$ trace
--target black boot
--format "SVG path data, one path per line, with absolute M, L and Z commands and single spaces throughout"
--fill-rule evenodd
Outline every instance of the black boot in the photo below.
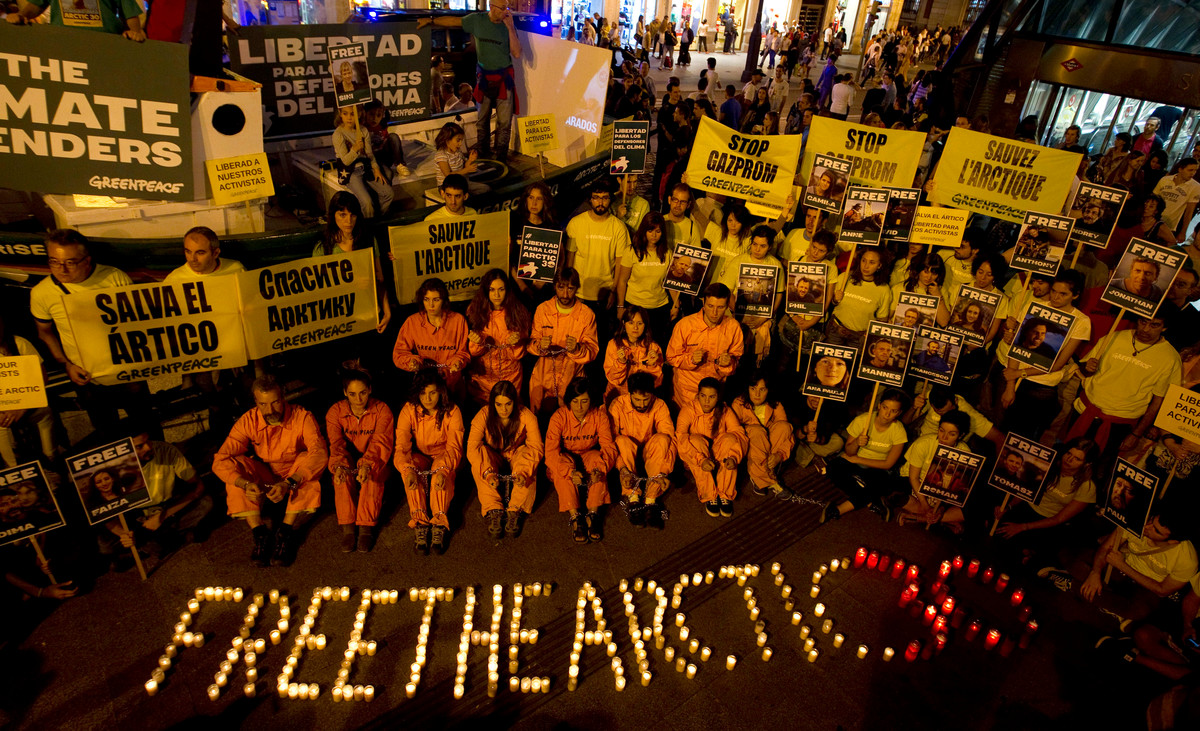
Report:
M 252 534 L 254 545 L 251 556 L 251 561 L 253 565 L 262 568 L 268 566 L 271 554 L 271 533 L 270 529 L 263 525 L 259 525 L 252 530 Z
M 275 547 L 270 563 L 275 566 L 289 566 L 294 561 L 296 553 L 296 538 L 294 529 L 291 525 L 283 524 L 276 530 Z

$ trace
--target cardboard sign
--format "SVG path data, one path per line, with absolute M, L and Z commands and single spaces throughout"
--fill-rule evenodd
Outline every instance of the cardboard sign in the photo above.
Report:
M 836 213 L 840 212 L 843 198 L 846 192 L 851 162 L 842 159 L 820 155 L 816 155 L 804 194 L 802 202 L 804 206 Z
M 63 296 L 63 300 L 84 367 L 95 382 L 106 385 L 243 366 L 248 361 L 242 333 L 242 315 L 238 303 L 238 280 L 233 276 L 214 276 L 192 280 L 89 290 Z
M 637 174 L 644 173 L 647 154 L 649 147 L 649 121 L 615 121 L 613 127 L 610 160 L 610 174 L 616 175 Z
M 34 536 L 65 525 L 61 510 L 46 478 L 40 462 L 34 461 L 0 471 L 0 546 Z
M 0 411 L 41 408 L 49 405 L 45 387 L 43 370 L 39 355 L 0 356 Z
M 117 517 L 126 512 L 148 504 L 151 498 L 130 437 L 81 453 L 67 459 L 67 468 L 85 509 L 90 524 L 95 525 Z
M 1056 275 L 1072 230 L 1074 219 L 1057 215 L 1034 212 L 1027 212 L 1014 249 L 1011 264 L 1013 269 L 1042 274 L 1051 277 Z
M 914 222 L 920 198 L 920 190 L 915 188 L 888 188 L 889 198 L 885 211 L 882 237 L 889 240 L 901 242 L 909 241 L 910 235 Z
M 516 274 L 518 278 L 544 282 L 553 282 L 562 253 L 562 232 L 554 229 L 544 229 L 531 226 L 524 226 L 521 239 Z
M 902 387 L 916 332 L 914 328 L 905 327 L 877 321 L 870 321 L 863 349 L 863 355 L 858 367 L 858 377 L 890 386 Z
M 827 288 L 828 266 L 825 262 L 813 262 L 793 261 L 788 263 L 788 275 L 785 302 L 785 313 L 789 315 L 818 316 L 823 314 Z
M 839 241 L 862 245 L 878 245 L 884 223 L 884 213 L 890 197 L 888 191 L 882 189 L 850 186 L 846 194 L 839 237 Z
M 916 213 L 908 239 L 909 243 L 956 248 L 960 245 L 970 215 L 969 211 L 933 206 L 921 206 L 916 209 Z
M 1077 316 L 1031 301 L 1027 314 L 1018 329 L 1010 348 L 1009 357 L 1017 361 L 1046 372 L 1050 372 Z
M 1035 503 L 1040 499 L 1048 473 L 1057 453 L 1055 450 L 1013 432 L 1006 434 L 1004 445 L 989 478 L 988 484 L 1001 491 L 1031 503 Z
M 927 136 L 921 132 L 877 128 L 821 116 L 815 116 L 810 127 L 801 172 L 803 179 L 809 178 L 817 155 L 842 158 L 849 163 L 849 183 L 881 187 L 911 185 L 916 175 Z
M 995 316 L 996 310 L 1002 296 L 1000 293 L 987 292 L 962 284 L 959 293 L 959 297 L 952 311 L 947 330 L 963 335 L 965 343 L 972 346 L 982 346 Z
M 350 253 L 299 260 L 236 274 L 241 307 L 247 354 L 253 359 L 373 330 L 378 322 L 373 250 L 364 249 Z
M 1159 246 L 1135 237 L 1130 243 L 1115 269 L 1101 297 L 1103 301 L 1145 317 L 1152 317 L 1157 311 L 1179 271 L 1189 257 L 1179 249 Z
M 799 157 L 801 141 L 799 135 L 749 135 L 740 133 L 707 117 L 700 120 L 686 173 L 691 187 L 712 194 L 736 197 L 751 202 L 783 206 L 790 192 Z
M 857 348 L 843 345 L 834 345 L 823 343 L 814 343 L 813 349 L 802 391 L 804 396 L 814 396 L 841 402 L 846 400 L 858 352 Z
M 1170 384 L 1154 421 L 1154 426 L 1188 441 L 1200 443 L 1200 394 L 1184 388 L 1176 384 Z
M 892 323 L 914 328 L 924 325 L 935 325 L 940 296 L 901 291 Z
M 947 386 L 951 385 L 954 373 L 964 342 L 963 335 L 927 326 L 919 326 L 917 330 L 917 335 L 914 341 L 913 352 L 909 365 L 909 374 L 914 377 L 926 379 L 932 383 Z
M 761 265 L 750 263 L 740 263 L 734 311 L 737 316 L 764 317 L 772 317 L 780 272 L 780 267 L 772 265 Z
M 1139 469 L 1124 459 L 1118 458 L 1108 490 L 1103 499 L 1102 515 L 1116 525 L 1137 536 L 1142 535 L 1158 489 L 1158 478 L 1150 473 Z
M 451 301 L 470 301 L 484 276 L 492 268 L 507 269 L 509 258 L 509 210 L 490 213 L 434 219 L 403 226 L 393 226 L 388 229 L 392 254 L 397 296 L 401 303 L 412 302 L 422 281 L 430 277 L 438 277 L 447 285 Z
M 1130 195 L 1127 191 L 1082 181 L 1078 188 L 1068 215 L 1076 220 L 1072 233 L 1072 239 L 1087 245 L 1103 248 L 1107 246 L 1124 205 Z
M 247 155 L 206 161 L 207 173 L 213 195 L 212 200 L 216 205 L 225 205 L 269 197 L 274 194 L 274 187 L 266 153 L 252 153 Z
M 920 495 L 940 500 L 951 505 L 961 507 L 965 505 L 984 461 L 983 457 L 970 452 L 938 444 L 929 467 L 918 491 Z
M 672 254 L 672 259 L 663 283 L 664 289 L 690 294 L 694 296 L 698 295 L 703 284 L 712 254 L 710 249 L 695 247 L 684 244 L 677 244 Z
M 336 46 L 330 46 L 328 50 L 329 70 L 332 76 L 335 102 L 338 108 L 363 104 L 372 98 L 368 65 L 368 51 L 366 43 L 354 43 Z
M 535 116 L 528 116 L 519 118 L 522 153 L 533 155 L 558 148 L 555 123 L 553 113 Z
M 1021 142 L 956 127 L 950 130 L 936 173 L 933 200 L 936 204 L 968 210 L 1017 223 L 1023 222 L 1027 210 L 1062 211 L 1082 158 L 1081 154 L 1048 148 L 1032 143 Z

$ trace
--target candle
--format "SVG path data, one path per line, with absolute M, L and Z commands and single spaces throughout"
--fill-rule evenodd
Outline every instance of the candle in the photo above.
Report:
M 840 633 L 836 633 L 833 638 L 833 646 L 836 648 L 840 648 L 843 644 L 845 639 L 844 635 Z
M 771 575 L 778 575 L 781 570 L 781 565 L 778 561 L 771 564 Z
M 947 616 L 939 614 L 935 619 L 931 627 L 931 634 L 937 634 L 945 632 L 948 622 Z
M 950 574 L 952 569 L 952 565 L 950 561 L 942 561 L 939 567 L 938 573 L 939 577 L 943 579 L 947 578 Z
M 220 692 L 220 688 L 217 684 L 213 684 L 208 686 L 207 690 L 207 694 L 210 701 L 215 701 L 219 698 Z
M 164 655 L 169 658 L 174 658 L 177 654 L 176 644 L 170 644 L 164 647 Z M 184 641 L 186 646 L 190 646 L 192 642 L 188 641 Z M 189 640 L 192 638 L 188 638 Z
M 866 560 L 868 555 L 867 549 L 864 547 L 860 547 L 856 552 L 853 561 L 853 568 L 860 568 Z
M 682 627 L 686 620 L 685 614 L 681 613 L 677 613 L 675 617 L 675 625 L 678 627 Z
M 917 592 L 912 585 L 905 587 L 902 591 L 898 604 L 900 608 L 906 607 L 915 597 Z
M 678 672 L 685 672 L 687 663 L 685 657 L 679 656 L 681 657 L 676 658 L 675 665 L 675 670 Z
M 690 634 L 690 629 L 685 626 L 679 629 L 679 637 L 680 641 L 687 641 Z M 615 647 L 615 643 L 613 646 Z
M 866 561 L 866 565 L 868 569 L 875 569 L 879 562 L 879 553 L 875 551 L 871 551 L 867 557 Z
M 865 658 L 869 650 L 867 645 L 863 644 L 858 646 L 856 654 L 859 659 Z
M 910 662 L 916 661 L 921 651 L 922 646 L 920 640 L 912 640 L 908 645 L 905 652 L 905 659 Z
M 904 571 L 906 564 L 904 560 L 898 558 L 892 563 L 891 574 L 891 578 L 898 579 Z
M 799 612 L 793 612 L 791 620 L 791 625 L 799 625 L 802 620 L 802 614 Z
M 643 686 L 647 686 L 650 684 L 652 677 L 651 673 L 648 671 L 643 671 L 641 674 L 641 683 Z
M 937 609 L 934 605 L 930 604 L 924 610 L 922 621 L 923 625 L 930 626 L 937 615 Z
M 944 648 L 947 642 L 947 635 L 944 633 L 937 633 L 935 636 L 935 643 L 934 645 L 936 653 L 940 653 Z
M 672 646 L 670 647 L 666 647 L 664 651 L 664 658 L 668 663 L 674 660 L 676 652 L 675 648 Z
M 967 574 L 968 578 L 975 578 L 980 568 L 980 561 L 977 559 L 972 559 L 967 565 Z
M 815 663 L 815 662 L 819 655 L 819 651 L 815 648 L 808 651 L 807 657 L 808 663 Z
M 996 629 L 990 629 L 985 637 L 984 646 L 986 650 L 992 650 L 998 643 L 1002 634 Z
M 152 679 L 145 682 L 145 687 L 146 693 L 150 696 L 156 695 L 158 688 L 158 682 Z
M 822 603 L 817 603 L 814 607 L 814 616 L 820 617 L 824 615 L 825 609 L 825 605 Z
M 832 629 L 833 623 L 832 619 L 826 619 L 822 624 L 821 631 L 825 634 L 829 634 Z
M 986 585 L 991 582 L 994 577 L 995 573 L 991 567 L 986 567 L 983 571 L 980 577 L 982 583 Z
M 714 580 L 714 572 L 710 571 L 705 573 L 704 580 L 705 584 L 712 584 Z
M 214 587 L 206 587 L 203 592 L 204 599 L 207 601 L 214 601 L 216 596 Z
M 795 598 L 789 597 L 784 603 L 785 611 L 793 611 L 795 606 Z
M 894 655 L 894 649 L 890 647 L 885 647 L 882 654 L 883 661 L 887 662 L 891 661 Z
M 712 651 L 710 647 L 705 646 L 700 649 L 700 658 L 702 662 L 706 662 L 710 659 Z
M 694 654 L 698 652 L 700 648 L 699 641 L 700 640 L 692 638 L 689 643 L 688 648 L 690 654 Z
M 1025 595 L 1023 589 L 1017 589 L 1012 592 L 1010 599 L 1010 604 L 1015 607 L 1020 605 L 1023 601 Z
M 214 680 L 215 684 L 219 687 L 224 687 L 227 683 L 228 680 L 227 675 L 225 672 L 218 671 L 214 676 Z
M 159 683 L 163 683 L 165 681 L 166 675 L 164 671 L 160 668 L 155 668 L 151 674 L 151 679 L 152 679 Z
M 756 606 L 750 609 L 750 617 L 752 621 L 757 620 L 760 615 L 761 610 Z
M 1000 646 L 999 652 L 1002 657 L 1008 657 L 1016 645 L 1016 641 L 1010 636 L 1004 638 Z
M 810 598 L 817 598 L 821 591 L 819 585 L 813 585 L 810 590 Z
M 882 573 L 886 572 L 889 566 L 891 561 L 891 557 L 887 554 L 881 554 L 878 566 L 878 570 Z
M 1029 620 L 1026 626 L 1019 643 L 1019 646 L 1023 649 L 1027 648 L 1030 644 L 1034 635 L 1038 629 L 1038 624 L 1036 620 Z
M 1007 588 L 1010 578 L 1007 574 L 1002 573 L 997 576 L 996 580 L 995 589 L 997 593 L 1002 593 Z
M 956 606 L 952 615 L 950 623 L 952 628 L 956 629 L 960 628 L 966 616 L 966 612 L 960 607 Z
M 249 698 L 255 697 L 256 693 L 256 687 L 255 683 L 251 682 L 246 684 L 243 689 L 244 695 Z
M 770 660 L 773 653 L 772 648 L 768 646 L 764 646 L 762 650 L 762 654 L 761 655 L 764 662 Z
M 198 633 L 193 634 L 193 647 L 200 648 L 205 644 L 205 637 L 204 633 Z
M 946 597 L 941 606 L 941 613 L 948 616 L 953 614 L 953 611 L 956 603 L 954 597 Z
M 159 657 L 158 663 L 159 667 L 166 671 L 171 668 L 172 662 L 171 658 L 165 655 Z
M 975 618 L 969 625 L 964 634 L 964 639 L 967 641 L 973 641 L 982 628 L 981 620 Z
M 756 637 L 756 644 L 760 647 L 765 646 L 768 640 L 768 634 L 764 632 L 760 632 Z
M 733 670 L 736 665 L 737 661 L 737 657 L 731 654 L 726 657 L 726 670 Z
M 909 583 L 915 582 L 919 575 L 919 567 L 914 564 L 910 564 L 907 569 L 906 576 L 906 581 Z
M 799 634 L 801 639 L 808 638 L 811 632 L 811 628 L 809 625 L 805 625 L 800 628 Z
M 833 572 L 837 572 L 842 565 L 840 560 L 835 558 L 830 563 L 830 570 Z

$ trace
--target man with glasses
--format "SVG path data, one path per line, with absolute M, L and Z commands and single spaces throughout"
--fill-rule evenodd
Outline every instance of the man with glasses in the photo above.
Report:
M 573 217 L 566 226 L 566 266 L 574 268 L 579 273 L 580 285 L 578 296 L 595 314 L 597 323 L 604 327 L 610 318 L 617 302 L 614 282 L 616 263 L 631 246 L 627 225 L 611 212 L 612 194 L 606 181 L 599 181 L 590 188 L 589 209 Z
M 670 242 L 674 244 L 683 243 L 696 247 L 701 246 L 702 232 L 702 226 L 690 215 L 694 198 L 691 190 L 685 183 L 679 183 L 673 187 L 668 197 L 668 210 L 665 218 L 669 230 Z

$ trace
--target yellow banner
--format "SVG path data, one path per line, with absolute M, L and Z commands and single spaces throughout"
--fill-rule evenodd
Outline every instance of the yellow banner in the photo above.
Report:
M 242 325 L 249 357 L 255 359 L 292 349 L 303 347 L 373 330 L 378 322 L 373 249 L 364 249 L 350 253 L 299 260 L 233 275 L 237 280 L 242 311 Z
M 389 238 L 394 259 L 393 268 L 398 299 L 403 305 L 412 302 L 422 281 L 436 276 L 446 284 L 452 301 L 466 301 L 473 297 L 484 274 L 491 269 L 498 268 L 507 271 L 509 258 L 509 211 L 505 211 L 469 216 L 437 218 L 410 225 L 389 227 Z
M 556 131 L 553 114 L 519 117 L 520 127 L 520 136 L 523 154 L 535 154 L 555 149 L 558 147 Z
M 935 175 L 933 202 L 964 209 L 1021 224 L 1027 211 L 1061 211 L 1082 158 L 1081 154 L 1058 150 L 954 127 L 950 132 Z
M 1200 394 L 1171 383 L 1154 420 L 1154 426 L 1185 440 L 1200 443 Z
M 0 356 L 0 411 L 46 407 L 48 403 L 40 359 L 37 355 Z
M 801 137 L 797 135 L 760 136 L 743 134 L 706 117 L 701 119 L 687 170 L 688 186 L 710 193 L 740 198 L 750 203 L 765 204 L 773 208 L 783 208 L 792 187 L 800 150 Z
M 870 127 L 826 117 L 813 117 L 801 170 L 802 180 L 808 180 L 816 153 L 851 160 L 849 183 L 874 187 L 909 187 L 913 184 L 926 138 L 925 133 Z
M 266 153 L 252 153 L 245 155 L 206 161 L 206 167 L 214 204 L 223 205 L 265 198 L 274 194 L 274 188 Z
M 237 302 L 237 281 L 231 276 L 215 276 L 190 281 L 129 286 L 86 291 L 64 296 L 64 303 L 85 369 L 91 374 L 93 381 L 104 385 L 241 366 L 247 363 Z
M 970 212 L 951 208 L 932 206 L 921 206 L 917 208 L 910 235 L 909 243 L 939 246 L 957 247 L 960 245 Z

